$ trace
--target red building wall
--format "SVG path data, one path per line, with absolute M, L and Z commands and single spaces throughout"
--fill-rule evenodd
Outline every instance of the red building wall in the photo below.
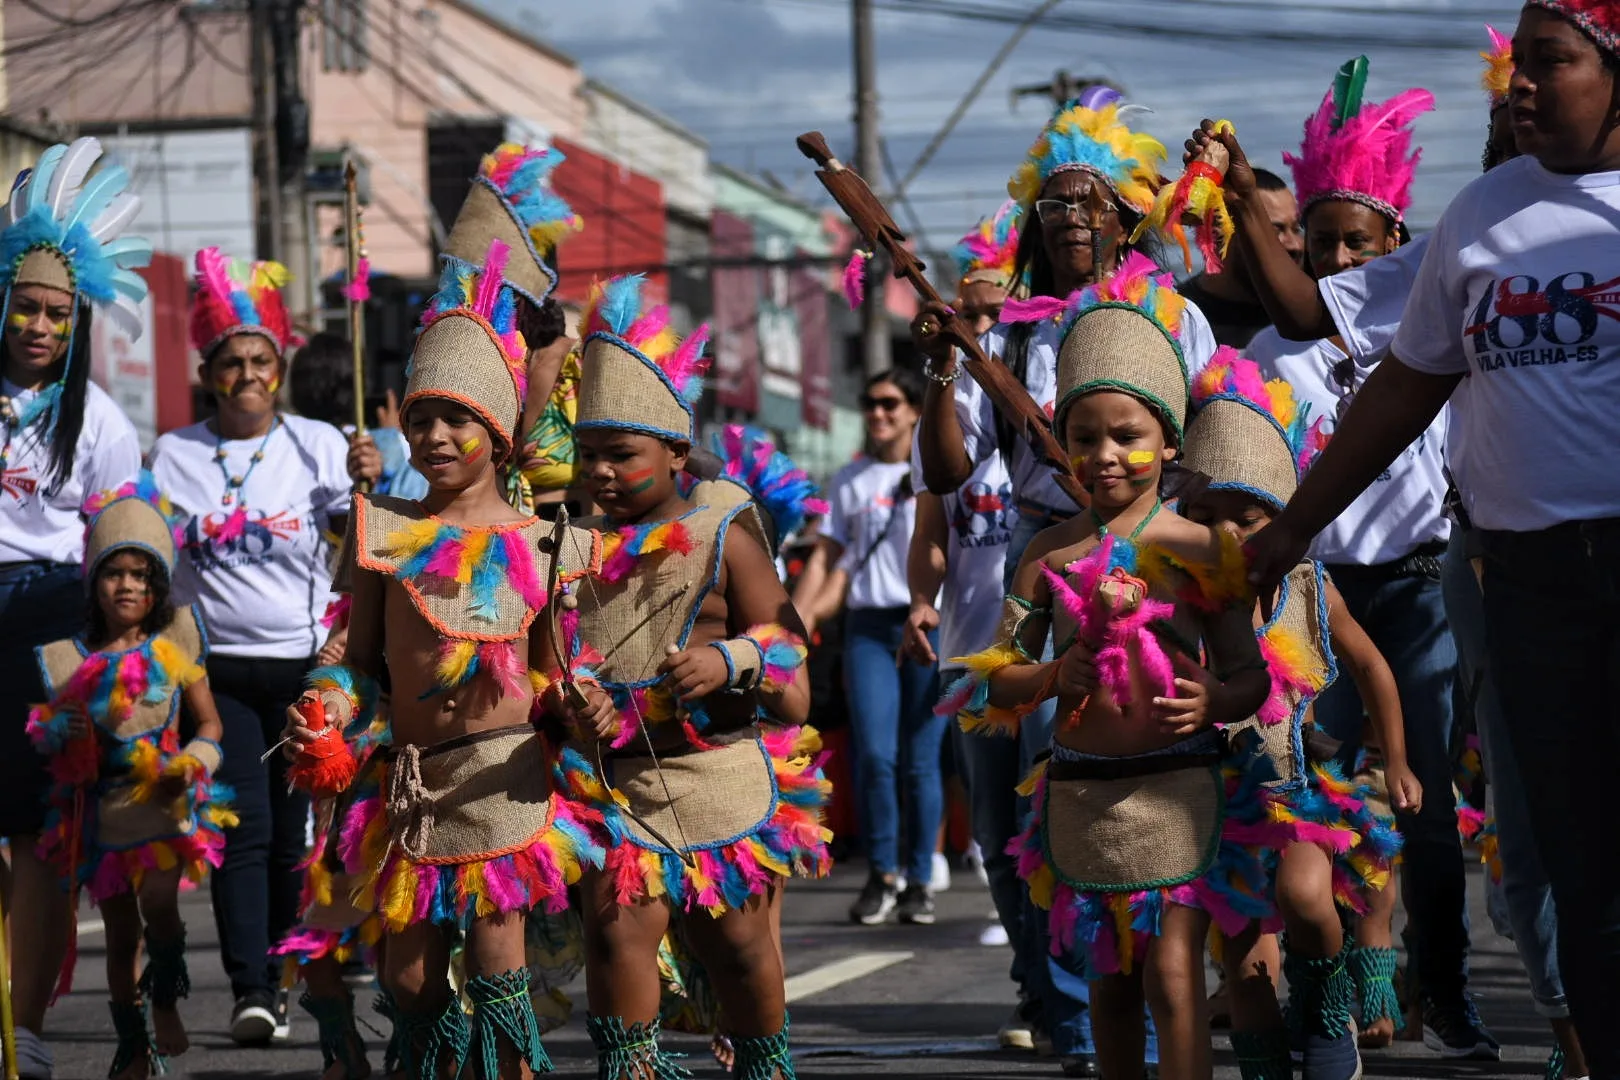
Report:
M 561 243 L 556 257 L 559 280 L 556 296 L 566 305 L 583 304 L 593 280 L 602 280 L 624 273 L 645 273 L 649 282 L 645 294 L 651 302 L 666 302 L 668 290 L 667 274 L 662 268 L 667 261 L 664 197 L 661 182 L 620 165 L 568 140 L 558 138 L 553 141 L 568 160 L 553 173 L 553 186 L 584 219 L 584 229 Z

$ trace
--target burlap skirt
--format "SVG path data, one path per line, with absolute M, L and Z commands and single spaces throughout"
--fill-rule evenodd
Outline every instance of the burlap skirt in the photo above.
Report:
M 826 846 L 831 837 L 821 820 L 830 787 L 822 772 L 819 735 L 808 728 L 760 728 L 713 748 L 660 757 L 662 777 L 649 758 L 615 758 L 604 762 L 612 786 L 604 785 L 594 762 L 576 748 L 565 749 L 557 768 L 558 789 L 607 851 L 604 869 L 613 877 L 616 900 L 623 905 L 664 899 L 684 910 L 704 909 L 715 916 L 742 905 L 789 876 L 823 876 L 831 866 Z
M 1269 887 L 1278 833 L 1268 820 L 1269 798 L 1246 757 L 1232 754 L 1215 766 L 1202 758 L 1187 767 L 1101 780 L 1064 778 L 1062 768 L 1049 775 L 1045 763 L 1032 774 L 1034 804 L 1023 832 L 1008 845 L 1036 904 L 1048 912 L 1052 953 L 1077 957 L 1090 978 L 1133 971 L 1160 930 L 1167 904 L 1203 910 L 1222 932 L 1232 936 L 1257 919 L 1269 930 L 1281 929 Z
M 565 909 L 567 886 L 578 880 L 583 865 L 601 865 L 602 852 L 563 801 L 552 798 L 545 750 L 527 724 L 450 740 L 432 747 L 396 746 L 386 754 L 386 773 L 381 792 L 354 804 L 339 840 L 343 869 L 361 882 L 352 899 L 362 910 L 374 908 L 392 933 L 419 922 L 466 926 L 476 918 L 543 907 L 550 912 Z

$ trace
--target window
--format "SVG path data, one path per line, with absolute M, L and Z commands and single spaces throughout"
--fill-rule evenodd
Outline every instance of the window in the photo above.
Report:
M 342 72 L 363 72 L 369 63 L 368 39 L 367 0 L 320 0 L 320 16 L 322 27 L 322 53 L 324 70 Z

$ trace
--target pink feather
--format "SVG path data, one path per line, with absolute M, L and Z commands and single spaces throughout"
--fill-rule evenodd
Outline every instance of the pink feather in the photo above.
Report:
M 870 253 L 856 249 L 851 255 L 842 272 L 842 288 L 846 299 L 851 309 L 858 309 L 863 305 L 865 296 L 865 279 L 867 263 L 871 257 Z
M 977 679 L 971 675 L 964 675 L 953 682 L 939 700 L 934 709 L 935 715 L 946 716 L 955 716 L 967 705 L 978 685 Z
M 1001 317 L 1003 322 L 1014 323 L 1031 323 L 1061 317 L 1079 296 L 1078 291 L 1066 298 L 1048 297 L 1042 296 L 1021 300 L 1010 298 L 1003 304 Z
M 527 668 L 512 642 L 493 642 L 481 645 L 478 651 L 480 667 L 492 676 L 508 697 L 527 698 L 533 691 L 528 679 Z
M 342 291 L 345 298 L 352 302 L 364 302 L 370 299 L 371 293 L 369 286 L 370 267 L 368 258 L 362 256 L 358 261 L 355 275 L 349 283 L 345 285 Z
M 664 371 L 679 393 L 685 394 L 693 379 L 702 375 L 709 368 L 709 362 L 703 352 L 710 335 L 709 325 L 705 323 L 701 325 L 683 341 L 662 365 Z
M 478 284 L 473 307 L 475 313 L 488 319 L 493 315 L 504 278 L 504 269 L 507 264 L 510 248 L 499 239 L 492 238 L 483 270 L 479 274 Z
M 207 247 L 197 251 L 195 263 L 197 275 L 204 290 L 229 305 L 232 288 L 229 277 L 227 260 L 217 247 Z
M 449 579 L 454 579 L 459 569 L 464 541 L 458 538 L 436 544 L 424 569 L 426 573 Z
M 219 527 L 212 537 L 214 543 L 222 545 L 230 543 L 244 536 L 247 520 L 246 507 L 238 503 L 231 513 Z
M 1335 130 L 1337 108 L 1331 88 L 1316 113 L 1306 122 L 1301 155 L 1284 154 L 1284 160 L 1293 171 L 1297 191 L 1302 204 L 1331 191 L 1350 191 L 1369 196 L 1392 206 L 1400 214 L 1410 205 L 1410 192 L 1421 151 L 1408 152 L 1413 138 L 1408 126 L 1419 116 L 1434 109 L 1434 96 L 1424 89 L 1409 89 L 1381 103 L 1364 104 L 1360 113 Z
M 521 532 L 510 531 L 503 534 L 501 539 L 506 555 L 508 583 L 522 596 L 527 606 L 538 611 L 546 606 L 548 598 L 543 585 L 539 579 L 533 556 Z
M 636 319 L 627 329 L 623 336 L 628 343 L 639 348 L 655 337 L 670 324 L 670 308 L 666 305 L 660 304 L 651 308 Z

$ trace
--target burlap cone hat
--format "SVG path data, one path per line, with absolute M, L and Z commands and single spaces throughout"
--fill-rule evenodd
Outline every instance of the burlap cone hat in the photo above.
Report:
M 1109 281 L 1085 289 L 1066 305 L 1070 321 L 1059 351 L 1054 425 L 1061 439 L 1066 411 L 1079 398 L 1098 391 L 1120 391 L 1139 398 L 1157 413 L 1179 446 L 1188 408 L 1188 375 L 1178 335 L 1186 302 L 1173 290 L 1173 281 L 1144 256 L 1132 252 Z
M 480 270 L 448 264 L 441 275 L 440 288 L 429 304 L 411 359 L 402 413 L 418 400 L 433 398 L 453 400 L 471 409 L 507 451 L 512 450 L 526 391 L 526 345 L 515 325 L 514 299 L 505 286 L 503 274 L 509 249 L 498 239 L 490 242 Z
M 1279 512 L 1289 501 L 1305 468 L 1324 443 L 1320 419 L 1311 423 L 1308 405 L 1299 405 L 1289 383 L 1281 379 L 1265 382 L 1257 366 L 1224 346 L 1195 380 L 1192 395 L 1195 412 L 1186 432 L 1183 464 L 1209 478 L 1208 490 L 1242 491 Z
M 136 478 L 117 488 L 97 492 L 88 498 L 82 509 L 88 520 L 83 564 L 87 583 L 93 582 L 100 565 L 105 559 L 120 550 L 137 549 L 152 554 L 167 577 L 171 578 L 179 554 L 175 533 L 182 520 L 149 471 L 143 469 Z
M 506 285 L 539 306 L 553 290 L 557 276 L 546 261 L 564 235 L 582 228 L 582 220 L 550 186 L 551 173 L 566 159 L 559 151 L 505 142 L 483 158 L 480 169 L 453 224 L 444 251 L 447 263 L 481 268 L 492 239 L 501 241 L 512 253 L 505 271 Z
M 584 337 L 576 430 L 618 429 L 691 444 L 695 438 L 695 421 L 692 403 L 700 394 L 708 360 L 702 355 L 709 329 L 702 325 L 682 342 L 671 325 L 667 305 L 645 306 L 643 294 L 644 276 L 627 274 L 594 287 L 582 322 Z

